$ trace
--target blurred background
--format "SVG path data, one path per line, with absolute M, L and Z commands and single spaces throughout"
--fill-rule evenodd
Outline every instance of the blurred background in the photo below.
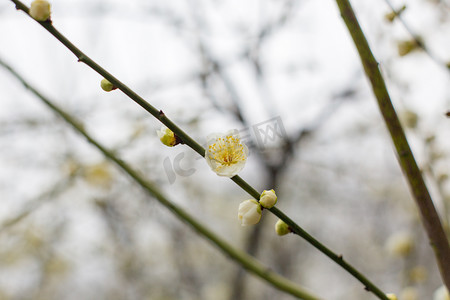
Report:
M 384 291 L 396 293 L 401 300 L 428 299 L 442 283 L 415 206 L 396 159 L 392 145 L 354 47 L 334 1 L 290 0 L 233 1 L 53 0 L 52 23 L 77 46 L 203 144 L 208 133 L 238 129 L 251 152 L 241 176 L 259 190 L 275 188 L 279 197 L 277 206 L 318 239 L 343 256 Z M 160 205 L 30 93 L 4 67 L 0 70 L 0 299 L 212 299 L 219 300 L 270 299 L 293 299 L 244 271 Z M 325 299 L 376 299 L 362 285 L 322 254 L 296 236 L 277 237 L 273 229 L 276 217 L 266 212 L 260 225 L 242 228 L 237 219 L 238 203 L 251 197 L 232 182 L 213 173 L 199 156 L 183 144 L 170 149 L 160 143 L 156 134 L 161 124 L 119 91 L 106 93 L 100 89 L 100 76 L 76 59 L 63 45 L 9 1 L 1 1 L 0 6 L 0 57 L 25 77 L 28 82 L 82 122 L 89 133 L 156 184 L 173 200 L 233 245 L 252 254 L 275 271 L 304 286 Z M 391 1 L 396 10 L 406 5 L 400 16 L 407 26 L 394 16 L 386 0 L 371 0 L 352 3 L 381 69 L 437 208 L 447 229 L 450 216 L 450 183 L 448 177 L 450 157 L 450 119 L 445 116 L 450 107 L 450 2 L 446 0 Z

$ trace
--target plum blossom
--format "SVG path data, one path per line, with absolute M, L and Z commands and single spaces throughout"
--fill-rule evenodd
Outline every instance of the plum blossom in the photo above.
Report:
M 248 148 L 241 140 L 237 130 L 232 130 L 224 134 L 212 134 L 207 137 L 207 147 L 205 155 L 206 160 L 211 169 L 219 176 L 232 177 L 244 168 L 248 154 Z

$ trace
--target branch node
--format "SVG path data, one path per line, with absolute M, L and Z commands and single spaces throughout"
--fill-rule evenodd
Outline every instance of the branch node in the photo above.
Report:
M 180 144 L 185 144 L 183 141 L 178 135 L 174 134 L 175 140 L 175 145 Z
M 78 58 L 78 62 L 85 62 L 86 56 L 84 55 L 80 55 Z

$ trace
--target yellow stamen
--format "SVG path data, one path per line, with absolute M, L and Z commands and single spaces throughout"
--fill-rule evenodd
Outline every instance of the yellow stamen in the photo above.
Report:
M 229 166 L 237 163 L 241 161 L 245 161 L 246 157 L 245 153 L 244 148 L 239 139 L 232 136 L 233 135 L 229 135 L 224 138 L 218 138 L 215 143 L 209 146 L 210 152 L 210 158 L 218 162 L 219 164 Z

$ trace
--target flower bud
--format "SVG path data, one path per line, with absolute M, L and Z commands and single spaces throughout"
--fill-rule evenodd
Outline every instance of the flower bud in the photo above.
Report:
M 257 224 L 260 221 L 262 212 L 260 204 L 255 200 L 254 199 L 250 199 L 250 200 L 243 201 L 239 206 L 238 215 L 239 220 L 241 221 L 241 225 L 244 226 Z
M 164 126 L 162 126 L 160 130 L 157 131 L 157 134 L 161 142 L 165 145 L 169 147 L 172 147 L 176 145 L 176 139 L 173 131 L 172 131 Z
M 111 82 L 106 79 L 102 79 L 101 82 L 101 87 L 104 91 L 109 92 L 117 88 L 111 83 Z
M 389 300 L 398 300 L 397 296 L 395 294 L 391 293 L 387 294 L 386 295 Z
M 397 46 L 398 48 L 398 52 L 399 56 L 405 56 L 410 53 L 419 49 L 421 44 L 420 40 L 416 41 L 417 40 L 406 40 L 404 41 L 400 41 Z
M 419 118 L 417 114 L 413 111 L 409 110 L 404 110 L 400 115 L 400 119 L 402 123 L 403 124 L 408 128 L 413 129 L 417 127 L 418 122 Z
M 48 1 L 42 0 L 36 0 L 31 3 L 29 13 L 31 17 L 38 21 L 45 21 L 49 19 L 51 13 L 50 10 L 50 4 Z
M 392 22 L 394 21 L 396 17 L 400 16 L 402 13 L 406 8 L 406 7 L 404 4 L 399 10 L 393 11 L 385 15 L 385 19 L 390 22 Z
M 260 197 L 260 204 L 265 208 L 271 208 L 275 205 L 277 201 L 277 197 L 274 190 L 273 189 L 269 191 L 268 190 L 264 190 Z
M 287 234 L 291 232 L 291 228 L 290 230 L 288 223 L 287 225 L 283 220 L 279 219 L 276 223 L 275 226 L 275 230 L 278 235 L 282 236 Z
M 390 22 L 393 22 L 394 20 L 397 16 L 396 12 L 392 11 L 394 12 L 390 12 L 385 15 L 385 19 Z

